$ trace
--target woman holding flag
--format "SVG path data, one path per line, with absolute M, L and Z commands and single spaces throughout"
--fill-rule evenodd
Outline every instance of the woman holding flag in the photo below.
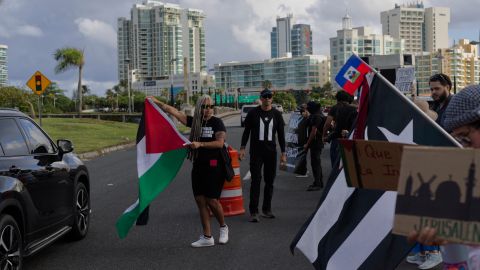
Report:
M 225 176 L 224 162 L 221 154 L 221 150 L 224 145 L 226 134 L 226 130 L 222 120 L 212 115 L 214 106 L 210 96 L 205 95 L 198 99 L 195 108 L 193 117 L 186 115 L 175 108 L 164 103 L 153 97 L 149 97 L 163 110 L 173 116 L 186 126 L 191 127 L 190 138 L 191 143 L 188 158 L 193 162 L 192 177 L 192 189 L 199 212 L 203 229 L 203 233 L 198 240 L 191 244 L 192 247 L 206 247 L 214 245 L 214 239 L 211 233 L 211 226 L 210 222 L 209 209 L 212 211 L 220 226 L 219 244 L 226 244 L 228 241 L 228 228 L 225 222 L 222 206 L 219 202 L 219 198 L 223 187 Z

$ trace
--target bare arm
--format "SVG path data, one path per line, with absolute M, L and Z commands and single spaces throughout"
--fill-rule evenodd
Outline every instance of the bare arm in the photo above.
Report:
M 195 149 L 202 148 L 211 149 L 215 149 L 222 148 L 224 144 L 226 135 L 227 134 L 223 131 L 218 131 L 220 132 L 216 132 L 215 135 L 216 140 L 211 142 L 201 142 L 195 141 L 190 144 L 190 148 Z
M 155 103 L 164 111 L 170 114 L 180 121 L 182 124 L 186 125 L 187 123 L 187 116 L 183 113 L 179 111 L 175 108 L 160 101 L 154 97 L 147 97 L 150 98 Z
M 328 115 L 326 119 L 325 123 L 323 127 L 323 131 L 322 136 L 324 139 L 327 135 L 327 133 L 331 126 L 332 120 L 333 122 L 333 117 L 329 115 Z

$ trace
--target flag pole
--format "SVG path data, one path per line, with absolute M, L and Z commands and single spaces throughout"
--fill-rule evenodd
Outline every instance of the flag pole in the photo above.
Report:
M 370 68 L 372 72 L 386 84 L 392 88 L 395 89 L 395 94 L 405 101 L 412 103 L 413 106 L 416 111 L 421 113 L 427 120 L 428 121 L 435 126 L 437 126 L 441 133 L 442 133 L 448 137 L 457 147 L 463 148 L 464 147 L 447 132 L 432 119 L 429 117 L 417 106 L 408 98 L 404 95 L 389 81 L 378 71 L 371 66 L 365 62 L 359 57 L 360 61 L 361 61 Z

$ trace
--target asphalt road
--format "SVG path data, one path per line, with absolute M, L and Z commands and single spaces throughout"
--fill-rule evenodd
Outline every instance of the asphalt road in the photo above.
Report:
M 126 239 L 120 240 L 117 235 L 114 224 L 123 211 L 137 199 L 137 185 L 135 153 L 134 148 L 112 153 L 87 162 L 91 177 L 91 200 L 92 210 L 90 230 L 86 238 L 77 242 L 61 240 L 26 260 L 25 269 L 171 269 L 312 269 L 311 264 L 298 250 L 293 257 L 288 248 L 292 239 L 314 209 L 321 195 L 321 191 L 309 192 L 305 191 L 312 178 L 298 178 L 280 171 L 276 179 L 272 210 L 277 217 L 273 220 L 263 219 L 257 224 L 248 222 L 248 214 L 226 218 L 230 229 L 230 240 L 228 244 L 199 249 L 190 248 L 190 243 L 196 240 L 202 234 L 201 225 L 191 189 L 190 178 L 191 163 L 186 161 L 173 183 L 151 204 L 150 221 L 147 226 L 133 227 Z M 242 130 L 239 126 L 239 115 L 225 120 L 227 128 L 227 141 L 238 149 Z M 243 181 L 244 206 L 247 210 L 250 181 Z M 218 225 L 212 217 L 212 229 L 214 237 L 218 240 Z M 242 177 L 247 173 L 248 162 L 244 161 L 241 165 Z M 327 151 L 324 152 L 325 160 L 324 168 L 330 168 Z
M 290 242 L 314 209 L 321 195 L 321 191 L 305 192 L 306 187 L 314 180 L 310 178 L 298 178 L 283 172 L 278 172 L 275 184 L 272 212 L 277 216 L 274 220 L 263 219 L 257 224 L 248 222 L 248 198 L 250 181 L 243 181 L 243 195 L 246 214 L 227 218 L 227 223 L 230 229 L 230 240 L 228 244 L 199 249 L 190 248 L 190 243 L 196 240 L 202 232 L 197 210 L 191 190 L 190 177 L 191 163 L 186 161 L 173 183 L 151 204 L 150 221 L 147 226 L 133 227 L 126 239 L 120 240 L 117 235 L 114 224 L 123 211 L 137 199 L 136 157 L 134 148 L 112 153 L 87 162 L 91 177 L 91 197 L 92 211 L 89 235 L 81 241 L 73 242 L 63 239 L 26 260 L 24 269 L 82 269 L 222 269 L 314 269 L 301 252 L 297 251 L 292 255 L 289 250 Z M 239 115 L 224 119 L 227 130 L 227 142 L 238 149 L 241 135 Z M 324 177 L 328 176 L 330 165 L 327 146 L 323 154 Z M 218 225 L 212 217 L 212 235 L 218 240 Z M 248 162 L 244 160 L 241 164 L 242 178 L 248 170 Z M 417 269 L 404 263 L 397 269 Z

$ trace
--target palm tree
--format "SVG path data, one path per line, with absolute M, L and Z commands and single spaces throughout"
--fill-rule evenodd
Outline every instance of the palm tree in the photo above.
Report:
M 76 48 L 70 47 L 64 47 L 56 50 L 54 54 L 54 58 L 57 62 L 55 69 L 55 73 L 61 73 L 72 68 L 78 68 L 79 74 L 78 81 L 78 85 L 77 92 L 78 102 L 77 106 L 78 114 L 80 114 L 82 109 L 82 70 L 85 63 L 84 56 L 84 51 Z

